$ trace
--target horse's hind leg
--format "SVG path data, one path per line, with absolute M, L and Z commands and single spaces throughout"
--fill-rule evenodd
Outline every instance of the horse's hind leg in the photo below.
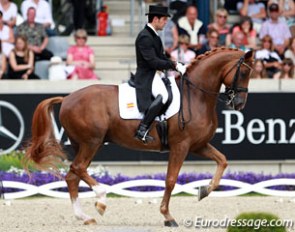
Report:
M 81 208 L 78 196 L 78 192 L 79 188 L 80 177 L 77 175 L 75 173 L 71 165 L 71 167 L 65 178 L 67 183 L 68 188 L 70 195 L 71 200 L 74 212 L 75 215 L 77 219 L 82 220 L 83 220 L 85 224 L 94 224 L 95 222 L 95 220 L 89 216 L 84 213 Z M 79 146 L 76 142 L 71 139 L 71 144 L 74 149 L 75 153 L 77 154 L 79 150 Z
M 210 144 L 208 143 L 205 147 L 193 154 L 201 155 L 202 156 L 210 159 L 216 161 L 217 165 L 217 168 L 215 173 L 209 185 L 209 186 L 202 187 L 201 186 L 198 197 L 200 201 L 201 200 L 205 197 L 209 195 L 209 193 L 216 189 L 219 186 L 220 180 L 227 166 L 227 160 L 225 156 L 214 147 Z
M 79 151 L 71 166 L 71 170 L 82 180 L 86 182 L 92 189 L 95 192 L 98 199 L 95 205 L 98 212 L 102 215 L 104 214 L 106 207 L 106 192 L 105 188 L 100 185 L 95 179 L 88 175 L 87 170 L 87 169 L 90 164 L 93 157 L 98 149 L 98 148 L 102 146 L 102 144 L 99 145 L 97 144 L 81 143 L 83 144 L 79 144 Z M 83 222 L 86 223 L 90 221 L 88 220 Z
M 96 223 L 94 219 L 84 213 L 81 208 L 80 203 L 78 196 L 78 186 L 80 181 L 80 177 L 77 175 L 71 170 L 67 173 L 66 180 L 70 194 L 70 196 L 75 215 L 77 219 L 85 221 L 84 222 L 84 224 L 94 224 Z
M 179 147 L 177 148 L 172 148 L 170 149 L 169 160 L 166 179 L 166 185 L 164 195 L 161 204 L 160 208 L 160 212 L 162 213 L 165 218 L 165 222 L 164 225 L 170 227 L 178 227 L 178 225 L 174 219 L 171 215 L 169 209 L 169 205 L 171 194 L 173 190 L 178 177 L 179 172 L 185 158 L 188 152 L 186 148 L 184 147 Z

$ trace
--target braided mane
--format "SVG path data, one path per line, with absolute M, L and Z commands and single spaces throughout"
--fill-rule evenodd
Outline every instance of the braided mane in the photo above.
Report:
M 239 49 L 234 48 L 218 47 L 220 48 L 216 48 L 210 51 L 208 51 L 205 53 L 198 56 L 193 60 L 191 62 L 187 67 L 187 71 L 190 71 L 194 66 L 198 65 L 199 62 L 204 59 L 210 57 L 210 56 L 223 51 L 238 51 Z

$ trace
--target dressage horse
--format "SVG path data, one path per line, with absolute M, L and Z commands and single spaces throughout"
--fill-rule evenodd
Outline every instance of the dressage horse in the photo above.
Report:
M 32 138 L 31 143 L 26 152 L 26 159 L 34 161 L 41 168 L 54 167 L 66 157 L 59 143 L 54 136 L 51 118 L 52 109 L 55 104 L 61 103 L 59 117 L 61 124 L 64 128 L 67 135 L 76 154 L 69 171 L 65 177 L 76 217 L 84 221 L 84 224 L 92 224 L 96 223 L 95 219 L 87 215 L 81 210 L 78 198 L 78 187 L 80 180 L 85 181 L 96 194 L 97 198 L 95 207 L 102 216 L 106 208 L 106 190 L 87 173 L 87 168 L 97 151 L 103 146 L 104 142 L 111 142 L 130 149 L 160 151 L 161 143 L 154 124 L 150 133 L 156 139 L 147 145 L 133 138 L 140 120 L 125 120 L 120 118 L 118 103 L 118 86 L 112 85 L 101 85 L 97 84 L 76 91 L 65 97 L 55 97 L 43 100 L 37 107 L 34 113 L 32 124 Z M 172 191 L 177 180 L 180 169 L 186 157 L 189 152 L 198 155 L 214 160 L 217 164 L 217 169 L 209 185 L 200 188 L 199 199 L 204 198 L 218 186 L 223 173 L 227 165 L 226 157 L 209 143 L 213 136 L 217 127 L 217 119 L 216 106 L 222 84 L 226 87 L 225 95 L 228 103 L 234 110 L 242 110 L 245 106 L 248 94 L 248 86 L 250 74 L 252 70 L 253 56 L 252 51 L 245 53 L 236 49 L 219 48 L 198 57 L 187 66 L 187 72 L 178 83 L 181 93 L 181 117 L 177 114 L 168 119 L 169 160 L 167 170 L 164 195 L 160 207 L 160 212 L 164 217 L 166 226 L 174 227 L 178 226 L 169 210 L 169 203 Z

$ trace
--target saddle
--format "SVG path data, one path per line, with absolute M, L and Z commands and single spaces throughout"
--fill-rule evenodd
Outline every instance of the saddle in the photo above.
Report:
M 171 77 L 166 77 L 162 79 L 164 82 L 168 92 L 168 100 L 163 109 L 161 113 L 156 119 L 156 125 L 157 131 L 161 140 L 162 147 L 161 151 L 168 150 L 168 128 L 167 119 L 178 113 L 180 106 L 180 95 L 179 90 L 176 84 L 174 76 L 169 76 Z M 134 80 L 134 75 L 131 73 L 130 79 L 125 83 L 119 85 L 119 105 L 120 117 L 124 119 L 142 119 L 144 115 L 138 111 L 136 98 L 136 94 Z

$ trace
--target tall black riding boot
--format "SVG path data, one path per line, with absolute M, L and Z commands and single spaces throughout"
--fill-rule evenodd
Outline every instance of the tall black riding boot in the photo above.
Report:
M 148 109 L 143 119 L 140 124 L 136 133 L 135 137 L 140 140 L 144 143 L 147 143 L 153 141 L 154 139 L 152 136 L 148 135 L 149 130 L 151 125 L 155 118 L 157 116 L 160 114 L 162 109 L 163 109 L 164 105 L 162 102 L 162 95 L 158 95 L 152 103 Z

